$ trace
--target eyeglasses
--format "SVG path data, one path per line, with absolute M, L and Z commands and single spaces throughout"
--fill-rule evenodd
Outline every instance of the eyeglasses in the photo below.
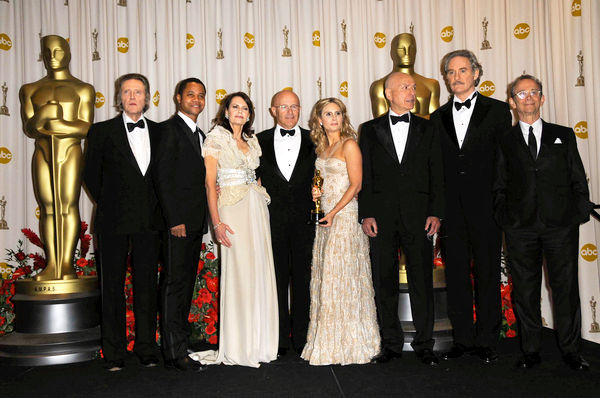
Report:
M 526 99 L 529 96 L 536 98 L 540 97 L 542 93 L 541 90 L 533 89 L 528 91 L 526 90 L 521 91 L 515 94 L 515 96 L 522 100 Z
M 343 116 L 343 113 L 340 111 L 336 111 L 334 112 L 330 111 L 322 114 L 322 117 L 329 119 L 335 118 Z
M 297 104 L 291 105 L 286 105 L 285 104 L 281 105 L 275 106 L 275 108 L 279 108 L 282 112 L 286 112 L 288 109 L 292 111 L 293 112 L 298 112 L 300 109 L 300 105 L 295 105 Z

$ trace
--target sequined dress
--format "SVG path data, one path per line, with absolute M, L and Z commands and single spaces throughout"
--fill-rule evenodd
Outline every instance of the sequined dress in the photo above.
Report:
M 354 197 L 334 218 L 330 228 L 317 227 L 313 251 L 310 291 L 310 320 L 306 345 L 301 356 L 313 365 L 368 363 L 380 351 L 380 336 L 377 322 L 369 254 L 368 238 L 364 234 L 358 221 L 358 203 Z M 315 165 L 321 172 L 323 183 L 321 205 L 326 214 L 334 207 L 346 191 L 350 185 L 345 161 L 335 158 L 317 158 Z

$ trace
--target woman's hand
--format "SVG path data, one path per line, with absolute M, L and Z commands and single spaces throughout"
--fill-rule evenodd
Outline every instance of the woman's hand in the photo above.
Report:
M 214 227 L 215 237 L 218 243 L 223 245 L 227 247 L 231 247 L 231 242 L 228 237 L 227 232 L 231 233 L 229 234 L 234 234 L 234 232 L 227 224 L 220 222 Z
M 332 224 L 335 213 L 331 212 L 329 213 L 319 220 L 319 225 L 323 227 L 330 227 Z
M 313 202 L 317 202 L 315 201 L 322 196 L 322 190 L 316 187 L 313 187 L 312 190 L 312 198 Z

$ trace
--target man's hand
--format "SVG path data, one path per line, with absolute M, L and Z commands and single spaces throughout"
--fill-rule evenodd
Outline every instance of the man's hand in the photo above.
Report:
M 425 229 L 426 232 L 427 230 L 427 236 L 430 237 L 432 236 L 439 231 L 441 223 L 440 219 L 437 217 L 433 216 L 429 216 L 426 220 Z
M 186 231 L 185 224 L 181 224 L 170 228 L 170 230 L 171 234 L 176 237 L 180 238 L 182 237 L 186 237 Z
M 376 237 L 378 232 L 378 229 L 377 224 L 375 218 L 371 217 L 363 219 L 362 225 L 362 229 L 365 234 L 370 237 Z

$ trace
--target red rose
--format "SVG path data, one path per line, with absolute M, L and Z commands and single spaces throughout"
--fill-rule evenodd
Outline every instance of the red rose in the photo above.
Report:
M 214 322 L 210 322 L 205 329 L 205 332 L 209 335 L 215 334 L 216 330 Z
M 20 251 L 16 253 L 15 256 L 16 257 L 18 261 L 23 261 L 26 257 L 25 253 L 21 251 Z
M 504 313 L 504 315 L 507 321 L 508 325 L 512 325 L 516 322 L 516 318 L 512 309 L 508 308 Z
M 127 351 L 133 351 L 134 344 L 134 340 L 130 340 L 132 341 L 129 341 L 127 347 Z
M 199 273 L 204 267 L 204 261 L 200 259 L 198 263 L 198 265 L 197 272 Z
M 204 279 L 207 279 L 212 277 L 212 273 L 211 271 L 207 271 L 203 276 Z
M 83 276 L 84 275 L 83 271 L 76 271 L 77 276 Z
M 77 265 L 78 266 L 82 268 L 87 266 L 88 265 L 88 261 L 84 258 L 79 258 L 76 263 Z
M 436 268 L 439 268 L 444 267 L 444 263 L 441 257 L 439 257 L 434 259 L 433 263 Z
M 214 260 L 216 258 L 214 254 L 212 252 L 208 252 L 206 255 L 206 258 L 209 260 Z
M 212 292 L 216 292 L 218 289 L 218 277 L 213 277 L 215 278 L 207 278 L 206 281 L 207 286 L 208 290 Z
M 205 251 L 206 249 L 206 243 L 203 242 L 201 245 L 201 251 Z
M 213 308 L 209 308 L 206 313 L 205 317 L 204 318 L 206 323 L 214 323 L 218 321 L 218 312 Z
M 6 321 L 5 317 L 1 316 L 0 317 L 0 326 L 3 326 L 6 322 Z
M 212 308 L 213 308 L 218 311 L 218 302 L 216 300 L 212 300 L 210 303 Z
M 198 300 L 203 304 L 211 302 L 212 298 L 212 293 L 211 295 L 210 291 L 205 288 L 203 288 L 199 290 L 198 296 Z
M 190 313 L 188 317 L 188 322 L 191 323 L 195 323 L 199 321 L 200 319 L 200 315 L 198 314 Z
M 506 332 L 506 337 L 508 338 L 512 338 L 516 337 L 516 332 L 514 330 L 510 329 Z
M 88 275 L 92 276 L 96 276 L 97 274 L 97 272 L 95 271 L 90 271 L 90 274 Z
M 216 334 L 214 334 L 210 336 L 209 340 L 208 340 L 210 344 L 216 345 L 218 341 L 218 338 Z
M 11 279 L 13 280 L 13 281 L 18 279 L 22 276 L 25 275 L 25 270 L 22 268 L 24 267 L 20 267 L 16 269 L 12 275 Z

